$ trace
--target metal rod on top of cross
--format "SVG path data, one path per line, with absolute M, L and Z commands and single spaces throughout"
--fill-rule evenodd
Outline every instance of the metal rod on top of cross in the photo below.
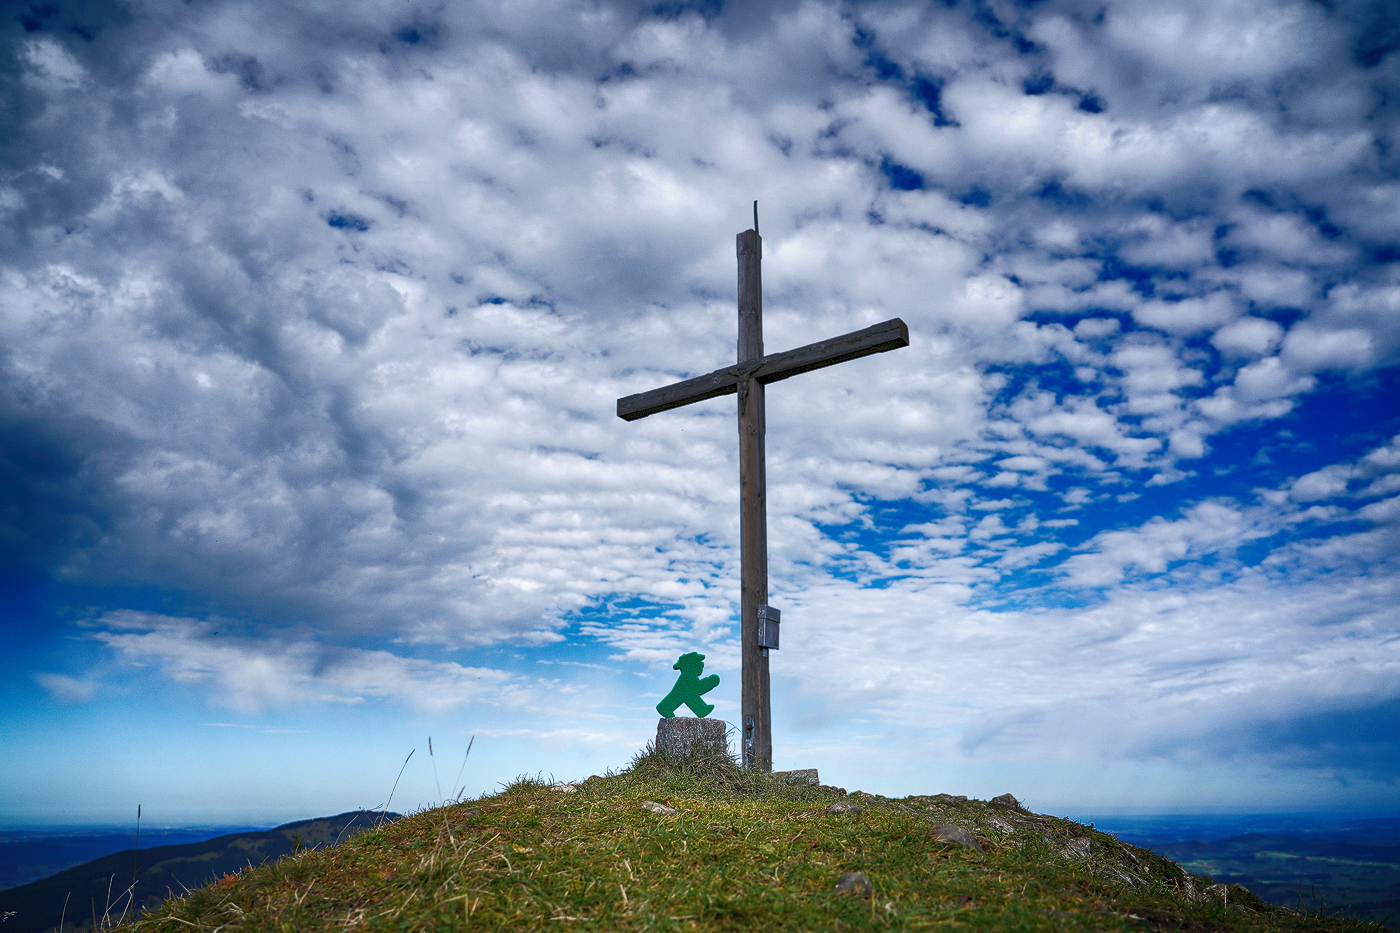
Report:
M 769 651 L 778 649 L 778 610 L 768 606 L 765 450 L 765 385 L 819 368 L 909 345 L 907 326 L 898 317 L 839 337 L 765 356 L 762 329 L 761 239 L 758 232 L 758 201 L 754 201 L 754 227 L 737 235 L 738 283 L 738 335 L 736 364 L 684 382 L 618 399 L 617 416 L 630 421 L 673 408 L 729 394 L 738 394 L 740 491 L 741 607 L 741 737 L 743 766 L 772 771 Z

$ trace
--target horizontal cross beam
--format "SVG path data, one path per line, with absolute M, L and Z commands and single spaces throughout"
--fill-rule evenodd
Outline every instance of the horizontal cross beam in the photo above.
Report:
M 764 384 L 777 381 L 838 363 L 909 345 L 908 328 L 901 319 L 895 318 L 855 332 L 724 368 L 693 379 L 619 399 L 617 403 L 617 415 L 628 422 L 695 402 L 736 393 L 741 380 L 751 377 Z

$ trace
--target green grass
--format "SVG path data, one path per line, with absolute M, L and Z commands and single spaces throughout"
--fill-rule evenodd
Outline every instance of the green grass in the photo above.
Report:
M 1006 806 L 939 796 L 887 800 L 812 786 L 792 786 L 724 762 L 693 761 L 677 767 L 645 754 L 623 773 L 591 778 L 566 794 L 537 779 L 519 779 L 497 795 L 432 809 L 369 831 L 337 847 L 310 850 L 221 879 L 120 928 L 127 933 L 349 930 L 839 930 L 1227 930 L 1382 930 L 1376 926 L 1271 907 L 1237 886 L 1226 890 L 1159 857 L 1078 824 Z M 946 822 L 972 830 L 984 851 L 936 841 L 933 827 Z M 876 889 L 873 897 L 836 893 L 839 876 L 862 871 Z M 648 799 L 677 809 L 676 816 L 659 815 L 641 807 Z M 857 803 L 861 813 L 832 813 L 827 808 L 840 799 Z

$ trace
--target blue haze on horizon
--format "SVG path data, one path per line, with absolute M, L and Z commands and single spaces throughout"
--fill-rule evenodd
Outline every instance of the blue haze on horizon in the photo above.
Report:
M 762 210 L 766 348 L 779 351 L 901 316 L 911 346 L 781 382 L 767 391 L 771 602 L 784 612 L 783 648 L 772 658 L 776 767 L 818 767 L 825 782 L 882 793 L 1015 794 L 1034 809 L 1059 813 L 1400 813 L 1400 11 L 1386 3 L 1275 1 L 634 3 L 606 0 L 433 4 L 404 0 L 269 8 L 246 0 L 63 2 L 10 6 L 0 19 L 0 715 L 0 825 L 125 824 L 139 803 L 154 825 L 275 823 L 384 804 L 409 751 L 393 810 L 491 790 L 523 773 L 569 780 L 625 766 L 650 737 L 679 653 L 704 652 L 720 719 L 737 719 L 737 451 L 733 397 L 622 423 L 614 400 L 733 362 L 736 235 Z

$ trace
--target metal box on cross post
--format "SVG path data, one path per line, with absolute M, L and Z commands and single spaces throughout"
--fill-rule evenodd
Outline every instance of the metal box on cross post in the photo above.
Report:
M 780 611 L 773 607 L 765 605 L 759 605 L 757 613 L 758 644 L 766 657 L 769 649 L 779 650 Z

